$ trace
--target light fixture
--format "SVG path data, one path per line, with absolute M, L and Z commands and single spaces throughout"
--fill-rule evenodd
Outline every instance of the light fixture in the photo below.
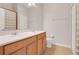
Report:
M 28 7 L 36 7 L 36 4 L 34 3 L 28 3 L 28 5 L 27 3 Z

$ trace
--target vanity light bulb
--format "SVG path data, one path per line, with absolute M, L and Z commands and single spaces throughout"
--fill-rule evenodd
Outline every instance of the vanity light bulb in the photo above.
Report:
M 28 3 L 28 6 L 32 7 L 36 7 L 36 4 L 34 3 Z
M 28 3 L 28 6 L 32 6 L 32 3 Z

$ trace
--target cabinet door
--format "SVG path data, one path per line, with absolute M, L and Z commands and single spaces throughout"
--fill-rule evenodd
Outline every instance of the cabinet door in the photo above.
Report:
M 20 49 L 10 55 L 26 55 L 26 48 L 21 48 L 23 49 Z
M 38 55 L 42 54 L 43 50 L 43 43 L 42 38 L 38 40 Z
M 36 43 L 37 42 L 35 42 L 31 43 L 29 46 L 28 44 L 27 51 L 27 55 L 36 55 L 37 54 Z
M 3 55 L 3 47 L 0 47 L 0 55 Z

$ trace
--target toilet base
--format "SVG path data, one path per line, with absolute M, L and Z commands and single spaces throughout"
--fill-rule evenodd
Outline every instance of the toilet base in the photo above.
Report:
M 47 48 L 51 48 L 52 46 L 53 45 L 48 45 L 47 43 Z
M 52 38 L 47 38 L 47 47 L 50 48 L 52 47 L 53 41 L 52 43 Z

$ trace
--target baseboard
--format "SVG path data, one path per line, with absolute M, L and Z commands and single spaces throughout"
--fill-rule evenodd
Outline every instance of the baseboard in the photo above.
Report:
M 70 48 L 71 50 L 71 46 L 58 43 L 52 43 L 55 45 L 64 46 L 62 47 Z

